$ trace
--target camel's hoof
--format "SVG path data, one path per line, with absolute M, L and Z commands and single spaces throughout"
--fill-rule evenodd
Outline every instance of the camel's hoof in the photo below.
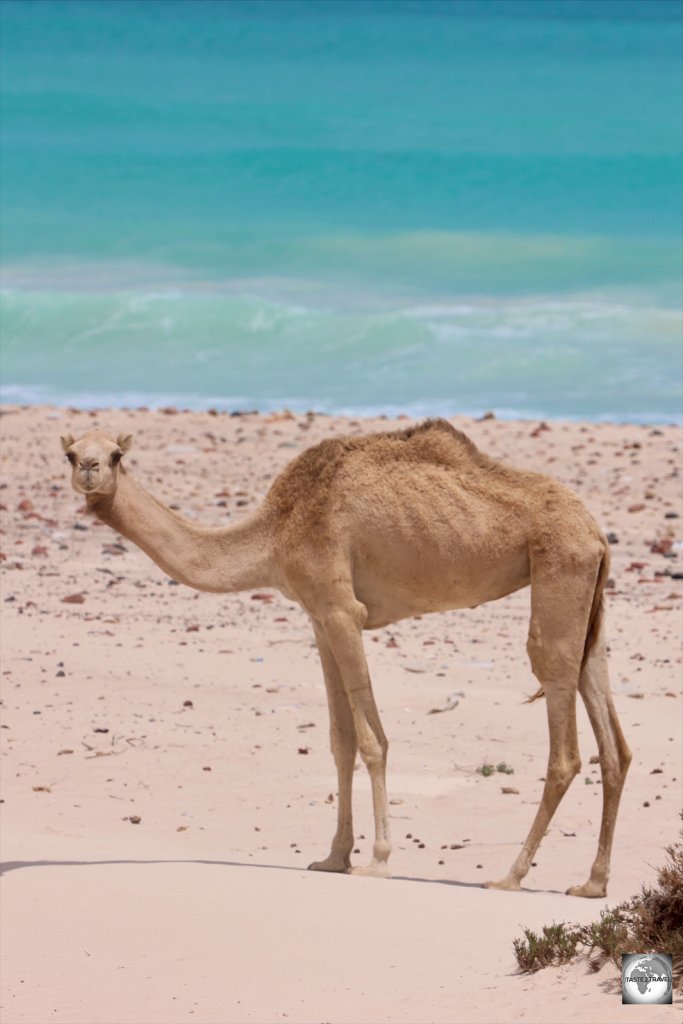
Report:
M 350 869 L 350 864 L 337 858 L 329 857 L 322 861 L 312 863 L 308 865 L 308 870 L 338 873 L 347 873 Z
M 363 866 L 349 868 L 349 873 L 355 875 L 371 877 L 391 878 L 391 872 L 386 862 L 371 862 L 370 864 Z
M 488 881 L 483 883 L 484 888 L 501 890 L 506 891 L 521 891 L 520 882 L 506 878 L 498 881 Z
M 566 894 L 569 895 L 587 898 L 602 898 L 606 896 L 606 885 L 593 882 L 589 880 L 588 882 L 582 885 L 573 886 L 566 890 Z

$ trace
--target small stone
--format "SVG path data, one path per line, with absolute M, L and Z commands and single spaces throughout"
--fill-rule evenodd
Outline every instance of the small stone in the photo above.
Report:
M 134 815 L 130 816 L 129 821 L 133 824 L 137 824 L 141 823 L 141 817 L 138 815 Z
M 127 549 L 120 543 L 115 542 L 113 543 L 109 543 L 103 544 L 102 549 L 103 553 L 118 556 L 127 553 Z

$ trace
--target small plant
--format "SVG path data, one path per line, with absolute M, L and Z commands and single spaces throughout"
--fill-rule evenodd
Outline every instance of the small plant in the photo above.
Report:
M 619 968 L 622 954 L 635 951 L 669 953 L 672 957 L 674 983 L 683 988 L 683 841 L 666 848 L 667 860 L 657 873 L 657 886 L 641 888 L 641 893 L 611 909 L 602 910 L 600 920 L 585 926 L 558 924 L 544 927 L 541 936 L 524 928 L 524 939 L 514 940 L 513 947 L 520 970 L 530 973 L 552 964 L 564 964 L 584 950 L 589 954 L 590 968 L 597 970 L 609 959 Z
M 501 762 L 494 766 L 492 763 L 485 762 L 475 770 L 480 774 L 486 777 L 490 776 L 497 772 L 509 775 L 514 774 L 514 769 L 508 766 L 505 762 Z
M 527 928 L 524 929 L 525 940 L 517 939 L 512 943 L 519 968 L 524 972 L 532 973 L 546 966 L 567 963 L 575 957 L 578 945 L 582 942 L 581 931 L 577 926 L 568 926 L 562 923 L 543 927 L 541 936 Z
M 583 929 L 585 944 L 592 950 L 598 950 L 598 955 L 590 962 L 593 969 L 598 970 L 607 958 L 619 966 L 621 953 L 629 948 L 629 934 L 627 925 L 620 909 L 616 907 L 614 911 L 607 909 L 603 910 L 599 921 L 588 925 Z

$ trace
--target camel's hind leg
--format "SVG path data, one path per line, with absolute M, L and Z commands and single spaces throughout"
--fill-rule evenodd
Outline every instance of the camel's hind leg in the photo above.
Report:
M 506 877 L 498 882 L 485 882 L 485 887 L 519 891 L 521 882 L 528 872 L 541 840 L 545 834 L 555 811 L 573 779 L 580 769 L 580 761 L 576 729 L 576 684 L 549 683 L 544 681 L 546 688 L 547 710 L 550 735 L 550 747 L 547 771 L 541 802 L 528 835 L 521 850 Z
M 620 727 L 609 686 L 606 643 L 602 624 L 596 642 L 589 654 L 580 676 L 579 689 L 585 704 L 598 745 L 603 787 L 603 807 L 601 827 L 596 858 L 593 864 L 589 880 L 585 884 L 570 888 L 567 894 L 588 897 L 605 897 L 608 877 L 614 829 L 622 790 L 631 758 L 631 754 Z
M 549 733 L 549 757 L 542 798 L 531 828 L 520 852 L 505 878 L 497 882 L 484 883 L 487 887 L 519 891 L 521 881 L 527 874 L 539 845 L 561 800 L 581 766 L 576 727 L 576 695 L 599 559 L 579 565 L 576 557 L 573 562 L 574 573 L 569 576 L 556 572 L 546 575 L 542 566 L 532 567 L 531 602 L 531 619 L 527 647 L 533 671 L 545 690 Z

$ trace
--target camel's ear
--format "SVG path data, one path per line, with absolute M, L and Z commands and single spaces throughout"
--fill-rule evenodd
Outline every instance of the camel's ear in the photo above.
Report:
M 74 442 L 74 438 L 70 433 L 61 437 L 60 440 L 63 449 L 65 453 Z
M 118 435 L 117 442 L 123 455 L 131 449 L 133 440 L 132 435 L 128 434 L 128 436 L 122 433 Z

